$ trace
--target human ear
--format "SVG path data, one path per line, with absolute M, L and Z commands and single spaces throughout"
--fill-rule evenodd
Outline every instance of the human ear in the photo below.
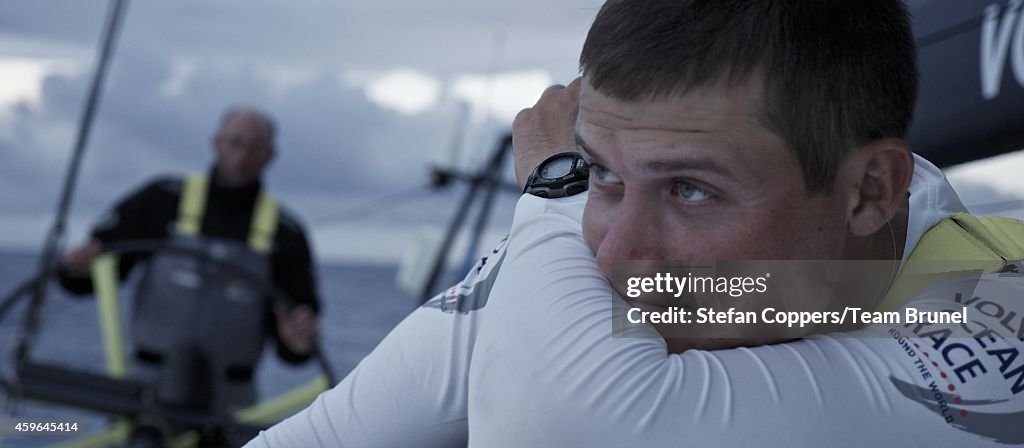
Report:
M 841 168 L 839 178 L 844 179 L 845 192 L 849 200 L 847 207 L 847 220 L 849 232 L 855 236 L 864 237 L 875 233 L 891 220 L 905 199 L 913 173 L 913 159 L 910 149 L 904 140 L 893 138 L 884 138 L 874 140 L 855 150 Z

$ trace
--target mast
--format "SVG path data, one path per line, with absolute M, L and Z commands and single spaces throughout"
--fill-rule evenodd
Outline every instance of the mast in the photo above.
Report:
M 45 241 L 30 302 L 17 344 L 17 358 L 23 360 L 38 328 L 41 309 L 46 297 L 48 281 L 55 272 L 54 264 L 65 230 L 68 212 L 80 169 L 81 162 L 87 144 L 106 75 L 113 52 L 113 48 L 118 35 L 127 4 L 127 0 L 112 0 L 109 5 L 97 63 L 79 124 L 78 131 L 66 174 L 54 221 Z

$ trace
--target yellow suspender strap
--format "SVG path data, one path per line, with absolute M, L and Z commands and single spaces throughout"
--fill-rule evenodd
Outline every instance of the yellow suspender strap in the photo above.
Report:
M 207 181 L 205 177 L 201 175 L 189 175 L 183 182 L 182 189 L 179 201 L 177 222 L 176 227 L 177 232 L 182 235 L 195 236 L 200 233 L 206 203 Z
M 96 298 L 108 373 L 111 377 L 122 378 L 126 376 L 126 362 L 123 349 L 124 345 L 121 330 L 121 320 L 119 315 L 118 292 L 118 257 L 113 254 L 104 254 L 97 257 L 92 264 L 91 270 Z
M 987 247 L 997 256 L 1006 261 L 1015 261 L 1024 260 L 1024 222 L 1012 218 L 993 216 L 987 216 L 979 218 L 966 213 L 958 213 L 951 218 L 970 236 L 979 243 Z
M 248 242 L 249 247 L 254 251 L 258 253 L 268 253 L 271 249 L 278 225 L 278 206 L 276 201 L 269 195 L 261 191 L 256 202 L 251 220 Z
M 925 233 L 912 252 L 901 270 L 899 277 L 889 292 L 876 309 L 880 311 L 896 311 L 915 295 L 926 287 L 943 281 L 966 276 L 997 272 L 1004 267 L 1007 261 L 1024 260 L 1024 222 L 1009 218 L 997 217 L 978 217 L 965 213 L 958 213 L 941 222 Z
M 176 229 L 180 235 L 199 236 L 206 205 L 208 180 L 202 175 L 191 175 L 184 180 L 179 203 Z M 271 196 L 261 191 L 257 198 L 252 217 L 247 241 L 249 248 L 258 253 L 269 253 L 272 248 L 278 224 L 278 204 Z

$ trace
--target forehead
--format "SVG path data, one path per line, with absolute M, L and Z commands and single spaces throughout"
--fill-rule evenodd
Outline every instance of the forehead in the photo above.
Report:
M 718 164 L 733 165 L 735 174 L 747 174 L 769 164 L 796 162 L 784 141 L 764 125 L 762 109 L 762 90 L 758 82 L 746 82 L 733 85 L 713 85 L 692 90 L 684 94 L 646 100 L 626 101 L 616 99 L 595 90 L 585 77 L 580 96 L 580 106 L 576 130 L 586 151 L 610 164 L 613 159 L 649 164 L 652 159 L 668 160 L 699 157 L 716 159 Z
M 717 84 L 694 89 L 681 95 L 669 95 L 657 98 L 626 101 L 616 99 L 593 88 L 585 76 L 580 96 L 580 115 L 585 123 L 616 130 L 654 130 L 728 133 L 732 131 L 768 131 L 761 121 L 762 88 L 759 82 L 749 81 L 730 86 Z
M 802 182 L 798 162 L 786 143 L 764 125 L 761 110 L 761 89 L 752 83 L 729 86 L 716 85 L 693 90 L 681 95 L 649 100 L 623 101 L 609 97 L 596 90 L 584 79 L 580 96 L 580 106 L 576 130 L 581 149 L 595 161 L 616 171 L 627 183 L 632 182 L 686 176 L 739 195 L 770 187 L 781 192 L 795 187 Z

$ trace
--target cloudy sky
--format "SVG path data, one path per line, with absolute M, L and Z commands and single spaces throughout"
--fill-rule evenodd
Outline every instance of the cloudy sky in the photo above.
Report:
M 601 0 L 397 0 L 351 1 L 182 0 L 170 2 L 136 1 L 129 6 L 88 148 L 73 206 L 68 242 L 80 242 L 97 216 L 116 198 L 155 175 L 206 170 L 211 159 L 209 141 L 224 106 L 237 103 L 253 104 L 272 112 L 278 120 L 280 155 L 266 179 L 277 196 L 306 221 L 320 259 L 394 262 L 423 232 L 440 231 L 451 216 L 462 190 L 427 191 L 431 166 L 453 164 L 466 170 L 477 166 L 520 108 L 531 105 L 547 85 L 573 79 L 579 49 Z M 51 221 L 88 85 L 106 12 L 106 2 L 73 0 L 5 0 L 0 3 L 0 233 L 0 249 L 37 250 Z M 1019 197 L 1022 188 L 1010 180 L 1024 168 L 1024 157 L 1017 155 L 955 171 L 954 177 L 967 203 L 989 203 Z M 507 196 L 495 206 L 494 234 L 508 223 L 514 198 Z
M 305 219 L 322 258 L 366 258 L 394 260 L 420 227 L 442 227 L 450 217 L 461 191 L 431 192 L 420 187 L 428 182 L 431 165 L 456 163 L 467 170 L 477 166 L 520 108 L 530 105 L 549 84 L 573 79 L 578 51 L 600 1 L 481 0 L 403 1 L 245 1 L 132 2 L 129 6 L 88 149 L 72 210 L 70 242 L 81 241 L 95 217 L 117 197 L 154 175 L 205 170 L 210 162 L 209 140 L 223 107 L 236 103 L 253 104 L 272 112 L 278 121 L 280 154 L 267 181 L 282 200 Z M 0 194 L 0 247 L 38 248 L 52 217 L 87 89 L 106 12 L 106 2 L 6 0 L 0 4 Z M 496 225 L 507 224 L 508 199 L 496 209 Z M 355 220 L 352 211 L 373 210 L 373 216 Z M 369 209 L 362 205 L 390 194 L 390 198 Z

